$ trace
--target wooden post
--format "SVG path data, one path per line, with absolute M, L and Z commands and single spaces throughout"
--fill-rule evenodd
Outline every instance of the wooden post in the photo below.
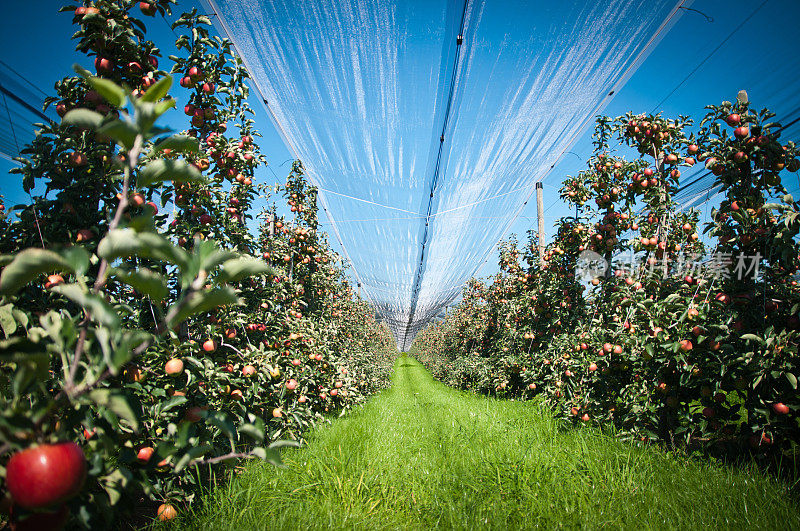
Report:
M 656 175 L 658 176 L 660 183 L 659 198 L 660 206 L 665 206 L 667 199 L 665 189 L 664 187 L 667 182 L 667 173 L 664 168 L 665 152 L 657 152 L 654 146 L 654 157 L 656 168 Z M 656 236 L 660 244 L 662 238 L 666 241 L 664 224 L 665 220 L 664 218 L 668 217 L 669 212 L 666 212 L 664 215 L 659 217 L 658 227 L 657 229 Z M 668 262 L 662 254 L 664 276 L 666 277 L 668 273 Z
M 540 265 L 544 267 L 544 251 L 545 247 L 544 242 L 545 237 L 543 211 L 543 188 L 541 182 L 536 182 L 537 207 L 538 229 L 538 248 L 540 260 Z
M 271 238 L 275 236 L 275 214 L 271 212 L 270 216 L 269 227 L 269 234 Z

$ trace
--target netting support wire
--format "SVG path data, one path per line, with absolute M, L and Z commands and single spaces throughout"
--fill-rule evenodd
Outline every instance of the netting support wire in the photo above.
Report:
M 13 122 L 12 122 L 8 104 L 7 102 L 5 89 L 0 84 L 0 90 L 2 90 L 3 100 L 8 118 L 9 123 L 9 127 L 12 133 L 17 153 L 17 156 L 19 156 L 20 152 L 19 144 L 17 138 Z M 13 158 L 9 157 L 9 160 L 13 160 Z
M 391 206 L 352 196 L 338 192 L 323 188 L 318 188 L 318 190 L 324 192 L 328 193 L 349 199 L 365 203 L 384 208 L 398 211 L 411 214 L 418 214 L 416 212 L 409 210 Z
M 220 31 L 232 42 L 234 50 L 240 58 L 252 81 L 251 85 L 258 94 L 273 123 L 284 141 L 297 161 L 300 159 L 298 151 L 291 141 L 285 129 L 269 106 L 268 101 L 256 80 L 249 62 L 241 52 L 238 40 L 234 36 L 220 12 L 215 0 L 199 0 L 205 3 L 216 16 L 214 20 Z M 344 244 L 336 223 L 327 207 L 327 203 L 323 194 L 319 194 L 318 196 L 338 242 L 347 261 L 350 265 L 358 283 L 362 282 L 360 276 Z M 376 308 L 376 301 L 372 300 L 367 289 L 364 294 Z M 308 175 L 311 180 L 316 181 L 311 174 Z
M 18 96 L 0 84 L 0 91 L 4 96 L 7 96 L 12 99 L 17 103 L 33 114 L 42 119 L 46 122 L 50 122 L 52 120 L 41 111 L 26 102 Z
M 658 110 L 691 76 L 699 70 L 702 65 L 706 63 L 724 44 L 748 22 L 751 18 L 767 4 L 769 0 L 765 0 L 757 7 L 722 41 L 682 80 L 673 88 L 671 92 L 660 101 L 650 112 L 651 115 Z
M 412 289 L 410 309 L 402 343 L 402 350 L 407 351 L 408 346 L 409 332 L 415 315 L 425 269 L 426 257 L 426 248 L 428 243 L 431 218 L 435 191 L 438 181 L 448 124 L 451 115 L 459 64 L 464 41 L 463 37 L 468 9 L 470 0 L 464 0 L 459 30 L 456 41 L 456 49 L 448 92 L 447 102 L 445 108 L 436 162 L 431 181 L 425 222 L 420 252 L 420 256 Z

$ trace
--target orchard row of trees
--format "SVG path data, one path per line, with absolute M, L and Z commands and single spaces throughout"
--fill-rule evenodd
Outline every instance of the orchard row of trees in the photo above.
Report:
M 34 142 L 23 151 L 17 173 L 33 201 L 0 211 L 0 404 L 0 458 L 3 464 L 3 507 L 13 529 L 57 528 L 67 522 L 102 529 L 151 503 L 149 518 L 171 519 L 220 475 L 219 467 L 250 457 L 278 462 L 280 446 L 296 445 L 310 426 L 364 401 L 366 396 L 387 385 L 395 346 L 390 332 L 349 286 L 341 263 L 318 228 L 316 190 L 307 183 L 301 163 L 295 162 L 285 184 L 271 187 L 256 183 L 256 169 L 264 166 L 248 102 L 247 73 L 228 41 L 209 34 L 210 19 L 194 11 L 172 18 L 171 1 L 98 0 L 61 9 L 73 17 L 77 50 L 94 58 L 94 73 L 76 67 L 78 75 L 60 80 L 48 105 L 55 105 L 62 122 L 43 124 Z M 167 58 L 145 35 L 147 17 L 169 16 L 177 36 L 174 53 Z M 187 129 L 177 135 L 163 126 L 163 115 L 178 105 L 169 94 L 174 76 L 190 95 L 184 107 Z M 256 236 L 247 228 L 257 196 L 265 199 Z M 289 216 L 279 216 L 275 201 L 286 200 Z
M 431 325 L 418 336 L 412 350 L 437 376 L 452 386 L 507 397 L 543 400 L 559 416 L 577 423 L 598 424 L 632 440 L 691 446 L 708 445 L 739 453 L 748 448 L 762 456 L 796 455 L 800 435 L 800 395 L 796 386 L 800 371 L 800 291 L 796 279 L 800 259 L 798 241 L 800 207 L 782 186 L 781 175 L 800 169 L 797 144 L 780 139 L 782 129 L 768 110 L 756 111 L 742 91 L 736 101 L 710 107 L 694 133 L 689 118 L 668 119 L 658 115 L 632 115 L 598 119 L 588 169 L 565 180 L 560 197 L 576 208 L 577 216 L 560 219 L 554 239 L 540 258 L 534 234 L 523 250 L 512 239 L 501 246 L 500 272 L 487 284 L 474 280 L 465 288 L 462 302 L 442 321 Z M 705 227 L 698 227 L 698 212 L 681 209 L 673 198 L 682 168 L 703 162 L 724 196 Z M 576 275 L 590 250 L 593 257 L 614 262 L 605 275 L 600 272 L 589 283 Z M 619 259 L 634 257 L 627 266 Z

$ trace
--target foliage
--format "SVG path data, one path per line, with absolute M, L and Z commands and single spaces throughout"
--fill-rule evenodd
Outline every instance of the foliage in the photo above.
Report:
M 488 285 L 473 280 L 465 290 L 462 302 L 445 320 L 420 333 L 412 349 L 433 373 L 452 386 L 508 397 L 544 399 L 558 416 L 579 423 L 597 423 L 628 439 L 721 450 L 739 455 L 747 450 L 773 462 L 785 456 L 796 460 L 800 431 L 800 402 L 797 387 L 800 364 L 798 355 L 800 295 L 795 278 L 798 268 L 799 206 L 781 185 L 781 171 L 800 169 L 796 143 L 780 141 L 781 127 L 768 110 L 755 111 L 743 91 L 736 101 L 710 107 L 697 132 L 688 135 L 689 119 L 668 120 L 658 115 L 631 115 L 598 119 L 594 152 L 585 171 L 566 179 L 561 197 L 576 206 L 577 217 L 561 219 L 540 263 L 533 235 L 522 265 L 515 243 L 501 247 L 500 272 Z M 690 166 L 703 161 L 725 197 L 703 230 L 711 244 L 708 251 L 698 233 L 698 212 L 681 210 L 673 197 L 682 166 Z M 616 261 L 614 267 L 585 283 L 575 276 L 582 254 L 589 250 Z M 622 156 L 631 149 L 638 158 L 629 162 Z M 629 266 L 619 261 L 632 256 Z

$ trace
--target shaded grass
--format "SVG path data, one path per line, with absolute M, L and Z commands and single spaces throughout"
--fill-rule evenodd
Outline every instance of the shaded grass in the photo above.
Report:
M 262 463 L 251 463 L 244 472 L 208 496 L 199 512 L 183 516 L 174 523 L 184 529 L 426 529 L 431 528 L 492 529 L 604 527 L 621 528 L 692 529 L 701 527 L 779 529 L 800 528 L 800 516 L 788 496 L 786 487 L 754 470 L 737 470 L 680 458 L 653 449 L 630 446 L 591 429 L 562 430 L 546 409 L 534 403 L 496 400 L 455 391 L 435 381 L 417 361 L 403 356 L 396 363 L 392 387 L 370 400 L 362 410 L 314 431 L 306 448 L 284 452 L 287 469 L 278 469 Z

